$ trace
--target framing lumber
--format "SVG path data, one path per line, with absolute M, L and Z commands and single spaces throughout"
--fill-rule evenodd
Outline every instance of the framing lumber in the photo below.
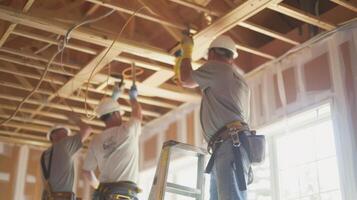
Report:
M 272 30 L 268 29 L 264 27 L 250 22 L 244 21 L 238 23 L 239 26 L 252 30 L 257 32 L 271 37 L 285 42 L 289 43 L 293 45 L 298 45 L 301 44 L 297 41 L 291 39 L 282 34 Z
M 282 3 L 278 4 L 270 4 L 268 8 L 275 11 L 291 17 L 296 19 L 321 28 L 325 30 L 331 30 L 336 28 L 336 26 L 328 22 L 326 22 L 320 19 L 320 18 L 310 14 L 310 13 L 302 11 L 286 4 Z
M 138 101 L 142 103 L 172 109 L 178 107 L 175 105 L 171 104 L 154 100 L 144 97 L 139 97 Z M 14 55 L 23 56 L 21 57 L 47 62 L 48 60 L 39 56 L 26 53 L 19 52 L 9 49 L 0 48 L 0 51 L 10 53 Z M 16 77 L 25 77 L 35 79 L 37 80 L 39 77 L 38 75 L 29 77 L 29 76 L 19 72 L 16 72 Z M 101 94 L 104 94 L 111 95 L 111 92 L 107 92 L 103 91 L 97 89 L 89 88 L 89 91 Z M 10 59 L 15 63 L 22 64 L 23 61 L 12 58 Z M 129 96 L 127 94 L 123 94 L 119 97 L 129 100 Z M 29 91 L 28 88 L 24 87 L 26 88 L 16 88 L 19 89 L 25 89 Z M 44 94 L 46 94 L 50 96 L 52 93 L 48 92 Z M 12 71 L 8 70 L 4 72 L 12 73 Z M 44 80 L 47 82 L 51 83 L 51 80 Z M 55 82 L 58 84 L 64 84 L 64 82 L 59 82 L 61 83 Z M 82 91 L 83 90 L 87 89 L 84 87 L 82 87 Z M 69 96 L 68 99 L 71 99 L 72 96 Z M 43 66 L 41 68 L 42 70 L 45 67 Z M 68 65 L 64 64 L 66 66 L 70 66 L 72 65 Z M 33 65 L 26 65 L 30 67 Z M 34 68 L 40 68 L 37 64 L 38 66 Z M 44 92 L 40 92 L 38 93 L 42 93 Z M 1 67 L 0 70 L 1 72 Z M 82 102 L 84 101 L 83 99 Z
M 147 20 L 161 24 L 167 26 L 183 30 L 187 29 L 186 28 L 184 25 L 180 25 L 169 21 L 164 19 L 160 19 L 160 17 L 156 16 L 152 16 L 140 13 L 137 13 L 136 16 Z M 116 10 L 120 12 L 127 13 L 125 14 L 133 15 L 135 11 L 127 9 L 101 1 L 97 0 L 85 0 L 88 2 L 92 2 L 90 3 L 101 5 L 101 6 Z
M 50 112 L 42 111 L 38 113 L 38 115 L 46 117 L 48 117 L 59 120 L 68 120 L 67 116 L 62 114 L 54 113 Z M 104 127 L 104 123 L 100 121 L 92 120 L 83 119 L 84 122 L 90 125 L 101 127 Z M 14 106 L 0 105 L 0 108 L 3 109 L 12 111 L 16 109 L 16 106 Z M 18 111 L 25 113 L 29 113 L 29 114 L 33 112 L 33 110 L 32 109 L 22 108 Z
M 276 3 L 276 0 L 248 0 L 239 6 L 220 18 L 214 22 L 209 26 L 198 33 L 194 36 L 194 40 L 195 46 L 193 52 L 193 60 L 198 60 L 203 56 L 205 51 L 208 47 L 210 42 L 216 37 L 227 31 L 237 25 L 241 22 L 246 20 L 257 13 L 269 6 L 272 2 Z
M 292 44 L 292 45 L 296 45 L 301 44 L 298 42 L 288 38 L 282 34 L 256 24 L 254 24 L 250 22 L 244 21 L 242 21 L 237 24 L 240 26 L 246 28 L 259 33 L 266 35 L 279 40 Z M 182 0 L 169 0 L 176 3 L 193 9 L 199 12 L 204 12 L 210 15 L 216 16 L 217 17 L 221 17 L 223 13 L 216 12 L 196 4 L 192 3 Z
M 164 2 L 162 2 L 158 4 L 157 3 L 156 1 L 145 1 L 139 0 L 139 1 L 142 5 L 147 7 L 151 13 L 153 13 L 158 16 L 167 21 L 170 19 L 170 21 L 174 21 L 174 19 L 171 15 L 166 8 L 168 6 L 161 4 Z M 178 30 L 173 28 L 173 27 L 166 26 L 163 24 L 161 24 L 166 31 L 177 41 L 180 41 L 182 37 L 182 33 Z M 180 19 L 177 19 L 177 16 L 176 19 L 176 21 L 180 21 Z
M 71 108 L 68 107 L 61 104 L 53 103 L 45 103 L 41 102 L 31 99 L 29 99 L 26 103 L 34 105 L 43 105 L 46 107 L 57 109 L 65 111 L 71 111 Z M 18 102 L 22 100 L 22 98 L 20 97 L 10 95 L 0 94 L 0 98 L 3 99 L 14 101 L 16 101 Z M 84 110 L 84 109 L 72 106 L 71 106 L 76 113 L 85 114 L 86 114 Z M 130 118 L 124 117 L 123 116 L 123 120 L 127 121 Z M 89 114 L 93 115 L 96 113 L 89 111 Z M 31 112 L 33 113 L 33 109 Z
M 240 50 L 244 51 L 260 56 L 268 59 L 271 60 L 276 58 L 275 56 L 265 53 L 262 52 L 257 49 L 249 47 L 244 45 L 238 44 L 236 44 L 236 48 Z
M 45 31 L 50 32 L 57 34 L 64 35 L 70 27 L 63 23 L 52 20 L 42 18 L 34 17 L 33 16 L 9 9 L 8 7 L 0 6 L 0 19 L 12 22 L 16 22 L 23 25 L 28 26 Z M 155 47 L 137 42 L 124 39 L 118 39 L 112 49 L 114 49 L 132 54 L 154 60 L 169 64 L 174 64 L 174 56 L 168 54 L 167 52 Z M 80 28 L 75 30 L 71 33 L 71 38 L 81 40 L 85 42 L 89 42 L 97 45 L 106 47 L 110 46 L 114 37 L 113 35 L 109 36 L 85 27 Z
M 32 89 L 32 88 L 19 85 L 13 83 L 5 82 L 0 82 L 0 85 L 3 86 L 27 91 L 31 91 Z M 147 110 L 143 110 L 143 115 L 153 117 L 159 117 L 162 115 L 159 113 Z M 73 96 L 69 96 L 65 98 L 68 99 L 80 102 L 85 102 L 84 98 L 71 95 Z M 37 92 L 37 93 L 44 94 L 50 96 L 54 93 L 53 92 L 41 89 L 40 88 Z M 87 103 L 95 105 L 96 105 L 101 101 L 94 99 L 88 98 L 87 101 Z M 127 112 L 131 112 L 131 108 L 129 106 L 121 105 L 122 110 Z M 59 106 L 55 107 L 58 108 L 58 107 Z
M 2 47 L 4 43 L 5 43 L 7 39 L 10 35 L 12 31 L 16 28 L 17 24 L 15 22 L 14 24 L 10 24 L 9 26 L 4 33 L 0 39 L 0 47 Z M 28 0 L 24 6 L 22 10 L 22 11 L 26 13 L 30 9 L 33 4 L 35 0 Z
M 23 117 L 14 117 L 13 119 L 19 123 L 23 124 L 21 125 L 23 126 L 18 126 L 17 124 L 13 124 L 10 122 L 9 124 L 3 125 L 15 128 L 27 129 L 23 127 L 25 127 L 30 124 L 34 124 L 38 125 L 47 126 L 47 128 L 37 132 L 43 132 L 47 133 L 47 132 L 51 126 L 52 127 L 55 123 L 52 123 L 47 121 L 36 119 L 27 119 Z M 77 126 L 69 125 L 65 125 L 72 130 L 79 131 L 79 129 Z M 102 132 L 103 131 L 93 128 L 93 133 L 98 134 Z M 2 115 L 1 113 L 0 118 L 6 118 L 9 116 L 7 115 Z
M 211 15 L 219 17 L 222 15 L 221 13 L 211 10 L 200 5 L 198 5 L 194 3 L 188 2 L 184 0 L 168 0 L 170 1 L 181 5 L 187 7 L 191 8 L 199 12 L 203 12 L 208 14 Z
M 51 144 L 48 142 L 42 141 L 38 138 L 29 138 L 33 140 L 30 140 L 22 138 L 12 137 L 15 136 L 15 135 L 8 131 L 1 131 L 0 129 L 0 141 L 7 143 L 24 144 L 37 146 L 44 147 L 49 147 Z M 5 136 L 7 135 L 11 135 L 11 137 Z M 38 141 L 39 140 L 41 141 Z
M 339 0 L 329 0 L 339 5 L 351 10 L 355 12 L 357 12 L 357 2 L 352 0 L 353 1 Z

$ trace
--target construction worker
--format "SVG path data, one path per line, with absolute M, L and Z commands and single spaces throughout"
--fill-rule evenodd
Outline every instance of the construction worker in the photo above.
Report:
M 213 40 L 208 49 L 208 60 L 203 66 L 196 70 L 192 68 L 191 59 L 193 48 L 193 39 L 185 35 L 181 43 L 182 53 L 181 59 L 176 59 L 180 62 L 179 77 L 181 85 L 185 87 L 192 88 L 199 86 L 202 92 L 202 98 L 200 115 L 201 123 L 204 133 L 204 137 L 209 145 L 209 150 L 213 151 L 209 164 L 207 165 L 206 172 L 211 173 L 211 177 L 210 196 L 211 200 L 246 200 L 246 186 L 250 179 L 250 163 L 247 152 L 243 145 L 240 145 L 240 139 L 244 141 L 243 134 L 238 134 L 245 130 L 249 130 L 247 125 L 250 103 L 250 92 L 248 86 L 238 71 L 233 61 L 239 55 L 237 54 L 234 41 L 228 36 L 222 35 Z
M 44 151 L 41 157 L 41 165 L 44 184 L 44 191 L 42 197 L 43 200 L 51 199 L 52 200 L 74 200 L 75 196 L 73 192 L 74 174 L 74 154 L 80 150 L 83 145 L 83 143 L 91 133 L 92 129 L 82 121 L 79 117 L 73 114 L 68 117 L 70 122 L 75 124 L 80 127 L 79 134 L 71 136 L 71 130 L 67 127 L 63 125 L 57 125 L 48 131 L 47 138 L 52 144 L 46 151 Z
M 118 102 L 120 89 L 116 88 L 113 93 L 112 98 L 107 98 L 103 99 L 96 109 L 97 115 L 105 124 L 105 129 L 102 133 L 95 136 L 90 145 L 84 162 L 83 169 L 84 176 L 86 177 L 92 187 L 96 189 L 93 195 L 93 199 L 97 200 L 118 199 L 135 199 L 139 190 L 136 185 L 138 181 L 139 171 L 139 136 L 141 132 L 141 119 L 142 121 L 141 107 L 137 100 L 137 90 L 134 84 L 129 91 L 130 101 L 132 109 L 131 117 L 129 121 L 125 123 L 122 122 L 119 103 Z M 94 169 L 99 168 L 99 181 L 94 173 Z

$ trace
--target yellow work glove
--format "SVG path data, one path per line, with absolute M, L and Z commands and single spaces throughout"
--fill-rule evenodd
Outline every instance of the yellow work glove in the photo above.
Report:
M 182 56 L 183 60 L 184 58 L 188 58 L 191 59 L 192 57 L 193 47 L 194 43 L 193 42 L 193 38 L 190 36 L 184 35 L 181 41 Z
M 180 73 L 182 57 L 182 50 L 179 50 L 174 53 L 175 59 L 175 63 L 173 67 L 174 71 L 174 75 L 175 74 L 173 78 L 172 79 L 175 83 L 179 84 L 180 82 Z
M 180 75 L 180 70 L 182 58 L 180 55 L 180 57 L 176 57 L 175 61 L 174 70 L 175 75 L 174 76 L 173 81 L 178 84 L 181 82 Z

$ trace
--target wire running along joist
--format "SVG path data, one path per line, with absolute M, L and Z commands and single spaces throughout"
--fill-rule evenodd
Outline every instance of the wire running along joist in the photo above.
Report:
M 103 19 L 115 12 L 115 10 L 111 10 L 105 14 L 96 18 L 92 19 L 85 20 L 71 27 L 66 33 L 62 41 L 60 41 L 58 45 L 58 49 L 49 60 L 39 80 L 39 81 L 29 94 L 25 96 L 23 100 L 17 105 L 13 113 L 6 119 L 0 122 L 0 126 L 4 125 L 10 121 L 14 118 L 21 108 L 32 96 L 39 89 L 47 74 L 50 68 L 52 63 L 57 56 L 61 53 L 61 66 L 63 69 L 63 52 L 70 39 L 70 35 L 73 31 L 81 26 L 91 23 L 93 23 Z M 108 53 L 112 48 L 117 40 L 125 29 L 134 16 L 143 9 L 148 9 L 144 6 L 135 11 L 126 22 L 122 28 L 118 33 L 110 46 L 106 52 L 103 56 L 99 61 L 92 71 L 88 80 L 89 84 L 95 70 L 104 59 Z M 87 103 L 88 87 L 89 85 L 87 84 L 85 96 L 85 107 L 87 118 L 88 116 Z M 62 101 L 74 112 L 73 108 L 67 103 L 65 99 Z M 107 83 L 109 83 L 110 69 L 110 64 L 108 70 L 108 74 Z M 56 92 L 55 95 L 62 99 Z

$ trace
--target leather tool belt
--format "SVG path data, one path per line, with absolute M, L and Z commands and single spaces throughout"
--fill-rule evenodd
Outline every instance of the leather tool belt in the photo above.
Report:
M 93 200 L 137 200 L 137 194 L 141 192 L 141 189 L 137 187 L 137 186 L 134 182 L 126 181 L 120 181 L 120 182 L 100 183 L 100 184 L 94 195 Z
M 78 200 L 78 198 L 76 199 L 75 194 L 72 192 L 51 192 L 50 195 L 45 195 L 45 196 L 44 200 L 74 200 Z
M 246 151 L 248 155 L 251 164 L 258 164 L 263 162 L 265 157 L 265 137 L 262 135 L 256 135 L 256 131 L 251 131 L 246 123 L 238 121 L 236 121 L 228 124 L 216 133 L 210 140 L 208 144 L 208 151 L 212 154 L 206 168 L 206 173 L 210 173 L 213 167 L 216 153 L 222 143 L 227 140 L 232 140 L 232 149 L 234 156 L 234 169 L 238 183 L 239 188 L 242 192 L 247 189 L 247 184 L 253 183 L 253 174 L 252 169 L 253 168 L 249 167 L 248 176 L 248 181 L 245 180 L 245 174 L 243 166 L 243 162 L 240 148 L 243 147 Z

